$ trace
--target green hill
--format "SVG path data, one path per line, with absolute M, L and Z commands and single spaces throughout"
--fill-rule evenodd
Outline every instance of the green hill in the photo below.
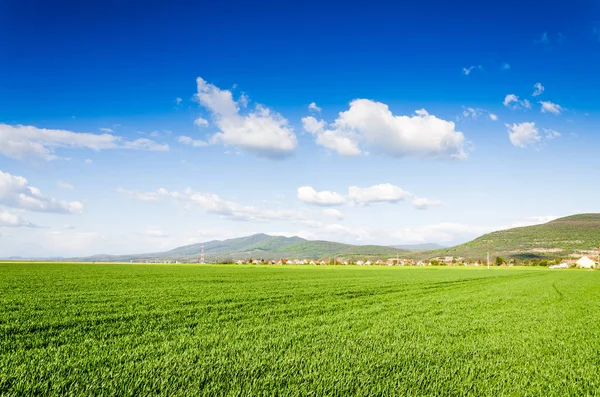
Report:
M 565 217 L 540 225 L 521 227 L 498 231 L 487 234 L 464 244 L 449 248 L 419 253 L 415 257 L 422 258 L 428 258 L 444 256 L 462 257 L 474 260 L 485 258 L 488 250 L 491 256 L 501 256 L 506 259 L 513 258 L 521 260 L 532 259 L 547 259 L 577 257 L 584 255 L 597 255 L 597 250 L 600 243 L 600 214 L 582 214 Z
M 263 259 L 267 260 L 287 258 L 300 259 L 323 259 L 331 257 L 341 257 L 349 260 L 368 259 L 382 259 L 406 254 L 407 251 L 391 247 L 374 245 L 358 246 L 327 241 L 311 241 L 296 237 L 271 236 L 264 234 L 254 234 L 256 235 L 225 240 L 217 240 L 178 247 L 169 251 L 155 253 L 113 256 L 109 255 L 97 255 L 86 258 L 73 258 L 78 260 L 91 261 L 117 261 L 164 260 L 199 261 L 203 244 L 206 262 L 246 259 Z

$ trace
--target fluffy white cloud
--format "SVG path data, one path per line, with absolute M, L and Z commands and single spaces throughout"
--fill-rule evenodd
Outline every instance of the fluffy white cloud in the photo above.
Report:
M 28 227 L 35 228 L 36 226 L 30 222 L 27 221 L 21 218 L 18 214 L 11 212 L 4 211 L 0 211 L 0 227 Z
M 343 204 L 345 202 L 345 198 L 341 195 L 337 193 L 329 191 L 324 191 L 318 192 L 312 187 L 308 186 L 304 186 L 297 189 L 297 195 L 298 199 L 305 203 L 314 205 L 325 206 L 335 206 Z
M 195 147 L 203 147 L 208 146 L 208 143 L 204 141 L 200 140 L 194 140 L 193 138 L 186 136 L 179 136 L 177 140 L 178 140 L 178 142 L 183 144 Z
M 83 204 L 78 201 L 66 202 L 42 195 L 40 190 L 30 185 L 24 177 L 16 176 L 0 171 L 0 204 L 13 208 L 32 211 L 69 214 L 74 214 L 83 212 Z
M 207 127 L 209 124 L 209 122 L 205 119 L 201 117 L 198 117 L 198 118 L 194 120 L 194 124 L 198 127 Z
M 489 112 L 489 117 L 492 121 L 496 121 L 498 120 L 498 116 L 496 114 L 490 113 Z
M 530 101 L 526 99 L 521 100 L 520 101 L 518 96 L 513 94 L 507 94 L 503 102 L 504 106 L 505 106 L 514 110 L 515 109 L 523 108 L 524 109 L 530 109 L 531 105 Z
M 339 113 L 338 117 L 327 129 L 324 121 L 318 121 L 312 117 L 305 117 L 302 121 L 306 130 L 317 136 L 317 143 L 328 148 L 336 151 L 340 154 L 348 156 L 361 154 L 360 144 L 376 152 L 395 157 L 404 157 L 411 156 L 461 159 L 466 157 L 463 147 L 464 137 L 462 133 L 455 130 L 455 123 L 432 116 L 424 109 L 416 111 L 414 116 L 394 116 L 386 104 L 366 99 L 355 99 L 350 104 L 350 109 Z
M 162 187 L 153 192 L 140 192 L 123 189 L 118 189 L 118 192 L 138 200 L 152 202 L 165 198 L 170 198 L 178 201 L 184 204 L 186 208 L 192 208 L 192 206 L 198 206 L 208 213 L 220 215 L 225 218 L 238 221 L 252 221 L 261 222 L 283 220 L 292 221 L 305 220 L 305 217 L 293 211 L 264 209 L 252 206 L 247 206 L 222 199 L 218 195 L 210 193 L 196 192 L 189 187 L 182 192 L 174 191 L 168 191 Z
M 99 128 L 100 131 L 106 133 L 111 133 L 114 131 L 110 128 Z
M 539 143 L 541 139 L 538 129 L 535 126 L 535 122 L 522 122 L 524 123 L 509 125 L 511 124 L 505 124 L 508 129 L 510 141 L 515 146 L 522 148 Z
M 29 126 L 0 124 L 0 155 L 16 159 L 21 159 L 29 157 L 37 157 L 47 160 L 53 160 L 58 158 L 54 151 L 59 148 L 69 148 L 74 149 L 83 148 L 97 151 L 107 149 L 123 148 L 130 149 L 159 150 L 168 150 L 168 145 L 160 145 L 153 141 L 145 139 L 123 142 L 122 138 L 108 133 L 100 134 L 80 133 L 63 130 L 37 128 L 33 126 Z
M 545 90 L 544 86 L 540 83 L 539 82 L 534 85 L 534 91 L 532 95 L 533 97 L 541 95 L 544 91 Z
M 342 131 L 334 130 L 325 130 L 326 124 L 323 120 L 317 121 L 314 117 L 311 116 L 302 118 L 302 121 L 304 129 L 317 137 L 316 143 L 320 145 L 332 150 L 343 156 L 357 156 L 362 153 L 356 141 L 358 137 L 348 134 Z
M 541 110 L 542 114 L 547 112 L 555 114 L 559 114 L 561 113 L 563 109 L 560 105 L 553 103 L 549 101 L 541 101 L 540 104 L 542 105 Z
M 387 183 L 363 188 L 351 185 L 348 189 L 348 193 L 345 197 L 338 193 L 330 191 L 317 192 L 314 188 L 307 186 L 298 188 L 298 198 L 305 203 L 322 206 L 334 206 L 341 205 L 348 201 L 351 204 L 365 206 L 374 203 L 394 203 L 408 199 L 412 199 L 412 204 L 415 209 L 424 210 L 434 207 L 444 205 L 442 201 L 438 200 L 418 197 L 412 193 L 404 190 L 398 186 Z M 330 211 L 332 216 L 337 215 L 337 212 Z
M 263 106 L 259 105 L 252 111 L 245 115 L 241 115 L 239 103 L 233 100 L 231 90 L 222 90 L 198 77 L 197 82 L 198 92 L 196 96 L 200 104 L 210 111 L 215 125 L 221 130 L 211 138 L 211 143 L 221 143 L 236 146 L 259 156 L 270 157 L 281 157 L 290 155 L 295 149 L 297 145 L 297 140 L 293 130 L 288 124 L 287 120 L 280 115 Z
M 414 199 L 413 197 L 412 203 L 413 207 L 419 210 L 425 210 L 429 209 L 433 207 L 443 206 L 444 202 L 440 201 L 440 200 L 424 198 L 415 197 Z
M 388 202 L 393 203 L 412 197 L 411 193 L 404 190 L 397 186 L 387 183 L 385 184 L 380 184 L 365 188 L 354 186 L 349 187 L 348 192 L 348 198 L 353 202 L 359 205 L 367 205 L 374 203 Z
M 344 218 L 344 214 L 340 211 L 336 209 L 330 208 L 328 208 L 321 211 L 324 216 L 335 218 L 339 220 L 343 219 Z
M 321 108 L 317 106 L 315 102 L 313 102 L 309 104 L 308 109 L 310 111 L 321 112 Z
M 71 184 L 67 182 L 61 181 L 60 180 L 57 184 L 58 187 L 62 189 L 71 190 L 75 189 L 73 188 L 75 187 Z

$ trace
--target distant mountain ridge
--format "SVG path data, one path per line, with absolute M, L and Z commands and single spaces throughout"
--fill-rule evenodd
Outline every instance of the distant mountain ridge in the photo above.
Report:
M 168 251 L 144 254 L 122 255 L 96 255 L 84 258 L 74 258 L 75 260 L 90 261 L 125 261 L 164 260 L 176 260 L 194 262 L 199 260 L 203 244 L 204 246 L 205 262 L 246 259 L 267 259 L 267 260 L 288 258 L 305 259 L 323 259 L 329 257 L 342 257 L 348 259 L 381 259 L 398 256 L 405 256 L 409 251 L 388 246 L 370 245 L 353 245 L 327 241 L 315 240 L 308 240 L 298 237 L 271 236 L 266 234 L 254 234 L 254 235 L 225 240 L 215 240 L 178 247 Z

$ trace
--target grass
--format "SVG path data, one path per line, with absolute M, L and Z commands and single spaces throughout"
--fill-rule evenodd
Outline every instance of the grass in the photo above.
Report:
M 558 271 L 522 268 L 400 268 L 153 265 L 28 264 L 1 263 L 0 268 L 0 395 L 294 395 L 375 395 L 572 396 L 599 395 L 600 272 L 576 270 Z

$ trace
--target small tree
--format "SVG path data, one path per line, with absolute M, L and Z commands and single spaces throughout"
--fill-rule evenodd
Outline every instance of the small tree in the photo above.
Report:
M 500 266 L 506 263 L 505 259 L 503 257 L 499 256 L 497 256 L 496 259 L 496 266 Z

